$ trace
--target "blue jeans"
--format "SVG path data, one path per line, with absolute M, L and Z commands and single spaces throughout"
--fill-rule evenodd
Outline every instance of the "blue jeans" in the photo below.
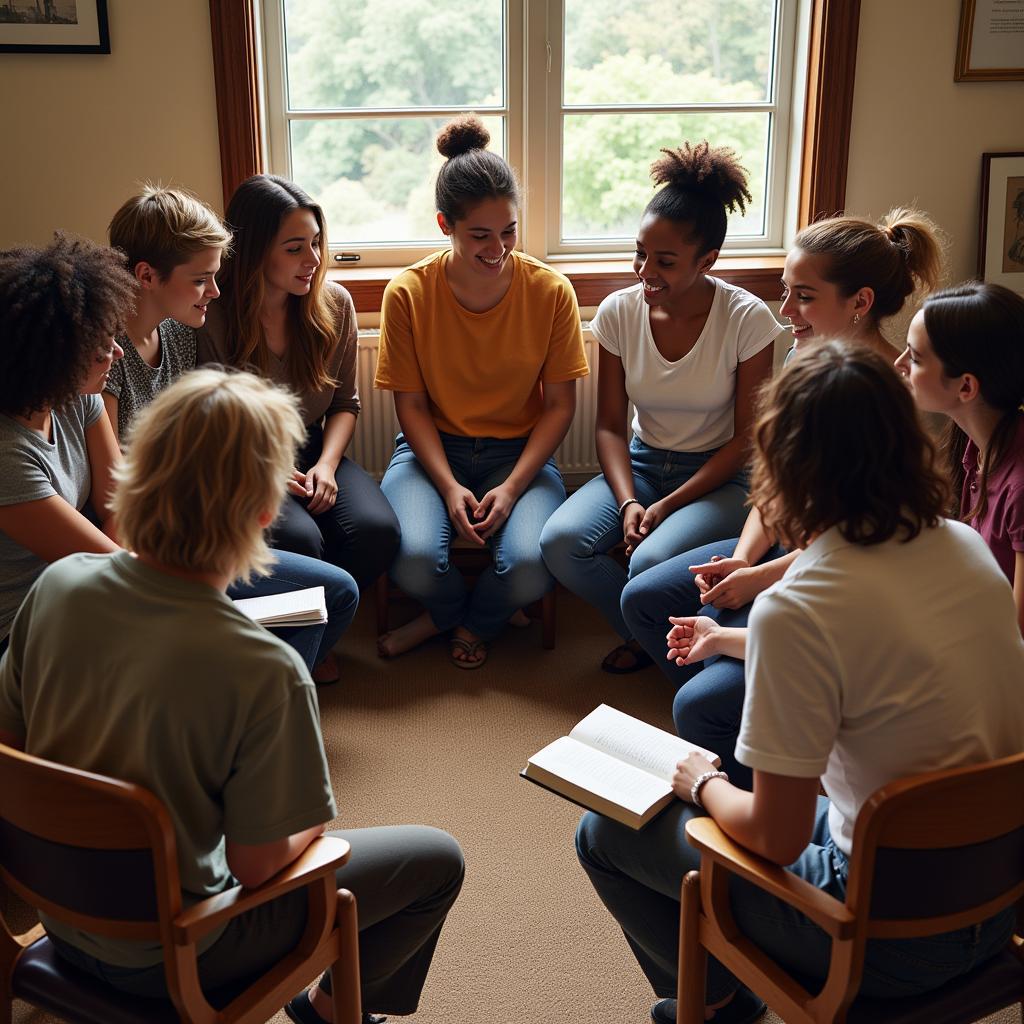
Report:
M 673 716 L 677 732 L 682 738 L 711 750 L 720 756 L 723 768 L 735 785 L 748 790 L 753 788 L 753 772 L 735 759 L 734 750 L 738 736 L 745 689 L 744 661 L 718 655 L 691 666 L 678 666 L 666 658 L 666 636 L 669 616 L 709 615 L 725 627 L 746 627 L 750 604 L 738 609 L 718 609 L 700 604 L 700 593 L 688 566 L 708 562 L 714 554 L 731 558 L 739 539 L 732 538 L 686 552 L 671 559 L 628 582 L 622 594 L 621 605 L 622 614 L 631 633 L 660 668 L 675 689 Z M 784 552 L 776 545 L 757 564 L 779 557 Z
M 389 572 L 397 585 L 426 608 L 439 631 L 460 625 L 485 641 L 497 635 L 516 610 L 542 597 L 554 583 L 540 555 L 539 538 L 545 522 L 565 499 L 564 482 L 550 458 L 519 498 L 503 526 L 487 540 L 492 553 L 492 564 L 479 578 L 472 592 L 468 593 L 463 576 L 449 563 L 449 546 L 456 535 L 444 501 L 401 433 L 381 487 L 398 516 L 402 534 L 399 552 Z M 440 438 L 454 478 L 479 498 L 509 477 L 528 439 L 471 438 L 441 433 Z
M 676 802 L 640 832 L 588 811 L 581 821 L 576 836 L 577 855 L 602 901 L 615 918 L 656 994 L 662 998 L 676 996 L 681 882 L 686 872 L 699 868 L 699 853 L 685 840 L 685 822 L 705 813 L 689 804 Z M 1007 944 L 1014 925 L 1013 907 L 982 924 L 923 939 L 868 940 L 860 994 L 877 998 L 896 998 L 930 991 L 997 954 Z M 820 928 L 794 909 L 749 883 L 734 878 L 730 890 L 732 910 L 739 929 L 788 970 L 809 978 L 825 980 L 828 970 L 832 941 Z M 845 900 L 848 864 L 846 856 L 833 843 L 827 823 L 828 800 L 821 797 L 810 843 L 788 870 L 841 901 Z M 738 982 L 715 958 L 708 958 L 705 1000 L 708 1005 L 722 1000 L 737 988 Z
M 295 649 L 303 659 L 310 671 L 325 658 L 351 623 L 358 607 L 359 591 L 356 582 L 349 573 L 327 562 L 277 549 L 270 576 L 256 578 L 249 584 L 233 583 L 228 590 L 228 596 L 233 599 L 269 596 L 323 585 L 328 618 L 327 623 L 298 627 L 274 627 L 271 631 Z
M 573 494 L 549 520 L 540 538 L 544 560 L 557 580 L 574 593 L 595 605 L 624 640 L 633 635 L 620 610 L 620 598 L 627 581 L 682 552 L 721 537 L 738 533 L 746 516 L 747 475 L 741 473 L 720 487 L 672 513 L 635 549 L 630 558 L 628 572 L 607 552 L 624 539 L 616 500 L 603 474 L 594 478 Z M 680 487 L 703 466 L 715 452 L 691 453 L 666 451 L 650 447 L 634 436 L 629 446 L 635 497 L 646 507 Z

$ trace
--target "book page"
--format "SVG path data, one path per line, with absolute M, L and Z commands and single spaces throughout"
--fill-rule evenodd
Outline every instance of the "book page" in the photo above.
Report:
M 327 622 L 324 586 L 319 586 L 280 594 L 253 598 L 239 599 L 233 601 L 239 611 L 255 621 L 265 625 L 288 625 Z
M 581 788 L 622 806 L 640 815 L 653 804 L 671 792 L 671 786 L 644 771 L 569 737 L 561 737 L 530 758 L 527 771 L 534 765 Z
M 715 754 L 606 705 L 602 704 L 573 728 L 570 737 L 622 760 L 670 784 L 678 761 L 695 751 L 703 754 L 717 766 L 721 761 Z

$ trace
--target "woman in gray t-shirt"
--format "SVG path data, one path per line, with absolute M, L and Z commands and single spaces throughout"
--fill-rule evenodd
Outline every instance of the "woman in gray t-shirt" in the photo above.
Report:
M 26 593 L 47 564 L 74 552 L 111 552 L 117 550 L 107 509 L 112 469 L 120 452 L 99 396 L 112 366 L 123 354 L 115 339 L 134 303 L 134 283 L 124 266 L 123 257 L 113 250 L 58 233 L 46 249 L 17 249 L 0 253 L 0 327 L 5 341 L 0 350 L 0 646 L 5 646 L 13 617 Z M 82 513 L 89 505 L 91 516 Z

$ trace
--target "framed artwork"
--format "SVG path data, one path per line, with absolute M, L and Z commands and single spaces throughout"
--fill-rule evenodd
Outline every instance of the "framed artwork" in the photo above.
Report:
M 1024 4 L 1010 0 L 961 0 L 961 9 L 955 75 L 955 81 L 1011 81 L 1024 80 Z
M 0 0 L 0 53 L 110 53 L 106 0 Z
M 1024 152 L 1010 153 L 985 153 L 982 158 L 982 173 L 979 258 L 978 274 L 981 279 L 1004 285 L 1024 295 Z

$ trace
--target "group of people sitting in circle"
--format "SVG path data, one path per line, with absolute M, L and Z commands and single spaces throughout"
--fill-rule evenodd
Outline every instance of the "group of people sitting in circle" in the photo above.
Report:
M 599 347 L 596 446 L 602 472 L 568 498 L 553 456 L 574 418 L 576 381 L 588 373 L 575 294 L 565 276 L 516 249 L 520 189 L 477 117 L 462 117 L 438 135 L 437 224 L 451 244 L 396 276 L 384 292 L 375 387 L 392 391 L 401 432 L 380 486 L 347 455 L 361 407 L 356 387 L 357 322 L 350 294 L 326 277 L 327 233 L 322 209 L 291 181 L 258 174 L 237 188 L 222 223 L 201 201 L 176 188 L 147 187 L 114 214 L 108 248 L 60 234 L 50 246 L 0 252 L 0 742 L 48 759 L 144 784 L 170 809 L 187 900 L 265 881 L 297 857 L 335 815 L 314 687 L 339 678 L 333 651 L 356 611 L 359 591 L 385 572 L 425 610 L 378 641 L 381 657 L 395 657 L 444 632 L 457 668 L 481 668 L 490 642 L 557 581 L 599 609 L 620 639 L 601 667 L 619 675 L 657 664 L 673 685 L 678 734 L 720 755 L 721 771 L 696 754 L 679 763 L 673 787 L 680 800 L 640 832 L 587 812 L 576 835 L 578 857 L 654 989 L 657 1024 L 674 1022 L 680 878 L 698 863 L 683 831 L 693 814 L 709 813 L 733 839 L 842 899 L 856 813 L 878 785 L 912 773 L 997 759 L 1024 748 L 1024 297 L 979 281 L 937 291 L 943 255 L 935 226 L 918 211 L 895 210 L 879 224 L 840 215 L 799 232 L 782 273 L 783 310 L 795 343 L 773 379 L 773 344 L 785 329 L 761 300 L 713 275 L 730 213 L 751 201 L 745 172 L 732 152 L 702 142 L 664 151 L 651 170 L 657 190 L 638 222 L 634 285 L 606 297 L 590 325 Z M 363 1005 L 368 1015 L 414 1013 L 441 928 L 463 882 L 462 852 L 452 836 L 424 825 L 344 830 L 353 854 L 337 880 L 358 897 Z M 1014 927 L 1010 912 L 945 937 L 869 942 L 861 992 L 894 997 L 935 988 L 1000 950 Z M 209 989 L 258 973 L 293 948 L 305 924 L 305 901 L 295 894 L 239 917 L 200 946 L 199 979 Z M 121 990 L 166 996 L 160 948 L 88 934 L 43 917 L 52 941 L 65 959 Z M 738 926 L 794 971 L 824 978 L 830 949 L 826 934 L 749 885 L 731 895 Z M 229 599 L 324 586 L 328 623 L 268 631 L 250 621 Z M 712 960 L 705 988 L 709 1019 L 729 1024 L 757 1020 L 765 1005 Z M 285 1007 L 292 1020 L 314 1024 L 331 1016 L 330 974 Z M 491 550 L 492 563 L 470 590 L 448 556 L 454 539 Z M 918 292 L 925 294 L 898 360 L 880 328 Z M 917 413 L 945 416 L 946 436 L 935 446 Z

